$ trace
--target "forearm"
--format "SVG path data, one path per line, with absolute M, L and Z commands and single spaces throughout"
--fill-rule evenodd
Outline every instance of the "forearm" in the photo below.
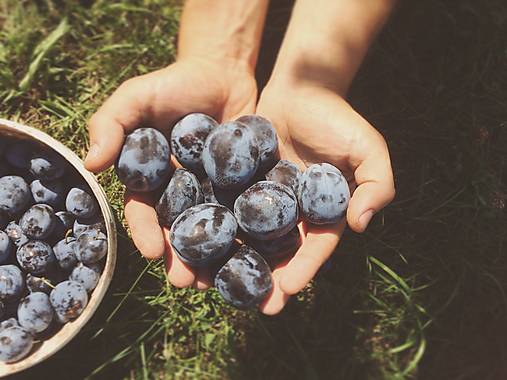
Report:
M 263 27 L 266 16 L 269 0 L 187 0 L 182 14 L 178 45 L 178 59 L 195 56 L 200 57 L 223 59 L 246 65 L 251 69 L 255 67 L 257 59 Z
M 273 74 L 273 78 L 281 78 L 285 80 L 300 80 L 317 83 L 328 87 L 344 95 L 353 79 L 371 43 L 384 24 L 395 4 L 396 0 L 297 0 L 293 13 Z

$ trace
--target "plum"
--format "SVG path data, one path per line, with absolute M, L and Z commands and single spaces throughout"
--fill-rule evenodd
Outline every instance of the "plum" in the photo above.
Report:
M 296 195 L 298 194 L 299 179 L 301 175 L 301 172 L 297 166 L 293 163 L 287 160 L 280 160 L 266 175 L 266 180 L 280 183 L 289 187 L 293 190 Z
M 75 281 L 82 284 L 86 291 L 91 292 L 97 285 L 100 278 L 100 272 L 98 272 L 94 269 L 88 267 L 81 263 L 79 263 L 72 271 L 69 277 L 70 280 Z
M 29 165 L 33 150 L 33 145 L 25 141 L 20 141 L 10 144 L 6 149 L 5 154 L 5 158 L 10 165 L 17 169 L 27 169 Z
M 55 219 L 55 225 L 52 236 L 56 240 L 60 240 L 65 237 L 68 231 L 72 229 L 74 224 L 75 218 L 73 214 L 67 211 L 60 211 L 55 213 L 56 218 Z
M 173 128 L 171 134 L 171 145 L 172 151 L 179 163 L 184 167 L 192 171 L 197 175 L 202 175 L 204 171 L 202 160 L 202 153 L 205 141 L 208 135 L 218 124 L 212 117 L 201 113 L 192 113 L 181 119 Z
M 225 301 L 229 304 L 239 309 L 249 309 L 259 305 L 270 292 L 273 286 L 271 270 L 266 262 L 259 253 L 252 248 L 246 245 L 242 245 L 239 249 L 218 272 L 214 280 L 215 286 Z
M 54 314 L 48 295 L 42 292 L 35 292 L 28 295 L 20 301 L 17 311 L 18 321 L 21 326 L 26 330 L 32 333 L 40 333 L 48 328 L 53 320 Z
M 306 220 L 314 224 L 330 224 L 335 223 L 344 217 L 347 209 L 350 198 L 350 191 L 347 181 L 339 169 L 326 163 L 314 164 L 307 168 L 300 178 L 300 183 L 298 193 L 298 198 L 301 210 Z
M 95 198 L 86 191 L 81 188 L 73 187 L 68 193 L 66 199 L 66 210 L 78 218 L 90 218 L 96 215 L 99 208 L 98 204 Z
M 51 280 L 47 278 L 43 277 L 38 277 L 28 273 L 26 277 L 26 286 L 30 293 L 38 292 L 42 292 L 48 294 L 49 294 L 54 286 Z
M 18 248 L 23 245 L 27 242 L 29 241 L 29 239 L 24 233 L 20 226 L 16 223 L 16 222 L 12 221 L 6 226 L 5 231 L 11 240 L 15 245 Z
M 14 245 L 10 239 L 6 232 L 0 230 L 0 264 L 4 263 L 9 260 L 14 250 Z
M 22 216 L 19 221 L 19 225 L 26 236 L 31 239 L 36 239 L 40 240 L 48 238 L 51 234 L 56 224 L 56 217 L 53 209 L 51 206 L 44 204 L 36 204 L 27 210 Z
M 65 173 L 65 162 L 62 157 L 58 154 L 52 151 L 40 151 L 32 155 L 28 165 L 29 172 L 36 178 L 43 180 L 50 181 L 55 180 L 62 177 Z
M 159 131 L 153 128 L 140 128 L 129 134 L 126 138 L 115 168 L 119 180 L 130 190 L 140 192 L 145 192 L 152 191 L 158 188 L 168 179 L 171 170 L 170 159 L 171 153 L 169 143 L 163 134 Z
M 27 356 L 33 345 L 33 336 L 23 328 L 18 326 L 11 326 L 0 331 L 0 361 L 7 363 L 15 362 Z
M 282 236 L 272 240 L 266 240 L 248 239 L 248 244 L 250 245 L 266 259 L 278 259 L 287 256 L 294 255 L 302 245 L 302 237 L 297 226 L 288 233 Z
M 225 256 L 233 243 L 237 232 L 237 223 L 233 215 L 226 207 L 215 204 L 201 204 L 190 208 L 183 212 L 174 222 L 171 229 L 171 243 L 176 253 L 184 263 L 194 266 L 203 266 L 211 262 L 216 261 Z
M 16 176 L 5 176 L 0 178 L 0 210 L 4 211 L 10 215 L 14 215 L 24 210 L 31 202 L 31 193 L 28 185 L 22 177 Z
M 108 244 L 106 235 L 101 232 L 97 230 L 91 230 L 86 232 L 81 233 L 77 239 L 75 246 L 75 252 L 77 259 L 85 264 L 91 264 L 99 261 L 106 256 L 108 249 Z
M 75 252 L 76 248 L 76 239 L 72 237 L 66 237 L 58 242 L 53 248 L 53 251 L 57 260 L 59 266 L 65 271 L 70 271 L 75 267 L 78 262 Z
M 61 323 L 65 323 L 78 317 L 82 313 L 88 302 L 88 296 L 86 290 L 82 284 L 71 280 L 60 282 L 51 292 L 50 297 L 50 301 L 55 313 L 57 320 Z
M 278 141 L 277 134 L 270 121 L 263 117 L 258 115 L 244 115 L 236 120 L 248 126 L 253 130 L 258 142 L 260 155 L 259 172 L 264 173 L 274 167 L 279 158 Z
M 38 179 L 31 182 L 30 187 L 31 193 L 35 203 L 40 203 L 47 204 L 51 206 L 56 207 L 60 205 L 63 200 L 64 196 L 64 186 L 62 182 L 57 180 L 55 181 L 42 181 Z
M 230 122 L 221 125 L 213 129 L 208 136 L 205 143 L 202 158 L 206 173 L 211 180 L 213 184 L 221 188 L 229 189 L 241 187 L 247 184 L 254 176 L 258 168 L 260 155 L 258 143 L 254 133 L 249 127 L 239 122 Z
M 204 203 L 213 203 L 222 205 L 226 207 L 233 212 L 234 209 L 234 203 L 243 190 L 239 189 L 227 189 L 229 190 L 219 188 L 212 183 L 208 176 L 201 180 L 201 187 L 204 197 Z
M 36 275 L 46 273 L 52 266 L 56 260 L 55 256 L 51 247 L 48 243 L 42 241 L 32 240 L 19 247 L 16 253 L 17 260 L 22 269 L 28 272 Z
M 200 184 L 196 176 L 190 172 L 184 169 L 177 169 L 167 187 L 156 205 L 156 209 L 160 225 L 170 228 L 175 219 L 184 211 L 189 208 L 198 204 L 202 203 L 204 199 Z
M 72 229 L 73 229 L 73 233 L 76 238 L 83 233 L 93 230 L 100 231 L 105 233 L 106 229 L 104 221 L 102 217 L 98 215 L 90 219 L 80 218 L 75 220 Z
M 21 270 L 17 266 L 13 265 L 2 265 L 0 268 L 0 300 L 7 301 L 11 301 L 19 298 L 22 294 L 24 290 L 25 282 Z
M 286 234 L 296 226 L 298 218 L 298 206 L 296 198 L 292 190 L 287 186 L 271 181 L 260 181 L 249 188 L 239 196 L 234 205 L 234 213 L 241 229 L 253 238 L 260 240 L 270 240 L 281 237 Z

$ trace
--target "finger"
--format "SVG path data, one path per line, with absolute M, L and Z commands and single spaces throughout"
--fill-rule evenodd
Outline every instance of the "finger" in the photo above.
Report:
M 197 271 L 193 285 L 194 288 L 198 290 L 206 290 L 212 287 L 213 285 L 213 279 L 211 271 L 207 268 L 199 268 Z
M 156 259 L 163 256 L 165 249 L 164 237 L 161 229 L 158 223 L 156 212 L 152 205 L 152 200 L 149 195 L 141 194 L 136 194 L 127 192 L 125 195 L 125 216 L 129 225 L 134 243 L 144 257 L 151 259 Z
M 120 153 L 124 138 L 125 133 L 137 128 L 143 122 L 143 118 L 149 113 L 150 102 L 149 89 L 141 77 L 125 81 L 107 100 L 91 118 L 88 125 L 90 136 L 90 149 L 85 160 L 85 167 L 92 172 L 98 172 L 104 170 L 113 164 Z
M 278 265 L 273 271 L 272 275 L 273 281 L 273 288 L 269 295 L 264 300 L 259 307 L 259 310 L 263 313 L 267 315 L 275 315 L 281 312 L 287 303 L 290 298 L 288 294 L 284 293 L 280 286 L 280 279 L 283 274 L 287 264 L 288 260 Z
M 314 277 L 317 273 L 320 267 L 327 261 L 334 251 L 345 228 L 345 222 L 343 219 L 339 224 L 331 226 L 308 226 L 308 232 L 302 246 L 296 254 L 287 265 L 280 280 L 280 287 L 283 292 L 289 295 L 294 295 L 303 289 Z
M 369 154 L 367 158 L 359 164 L 354 173 L 354 175 L 357 186 L 351 198 L 347 212 L 347 220 L 350 227 L 357 232 L 363 232 L 367 227 L 373 215 L 391 202 L 395 195 L 395 190 L 392 170 L 388 151 L 387 147 L 377 152 Z
M 180 288 L 191 287 L 195 280 L 195 274 L 194 270 L 184 263 L 181 260 L 176 254 L 173 249 L 170 243 L 170 231 L 164 227 L 164 234 L 166 245 L 166 253 L 165 260 L 167 275 L 169 282 L 176 287 Z

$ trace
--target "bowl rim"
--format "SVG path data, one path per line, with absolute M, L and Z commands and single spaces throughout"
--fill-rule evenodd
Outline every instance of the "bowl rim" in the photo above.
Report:
M 108 241 L 108 251 L 104 268 L 97 286 L 89 297 L 89 301 L 82 314 L 76 319 L 63 325 L 61 329 L 49 339 L 44 341 L 37 349 L 24 359 L 13 363 L 6 363 L 0 362 L 0 377 L 5 377 L 32 367 L 46 360 L 68 344 L 82 329 L 95 313 L 103 299 L 111 282 L 116 263 L 117 247 L 117 232 L 115 218 L 104 191 L 93 174 L 85 169 L 83 162 L 75 153 L 60 142 L 42 131 L 32 127 L 9 120 L 0 118 L 0 131 L 5 130 L 26 136 L 53 149 L 63 157 L 84 179 L 89 186 L 98 202 L 105 222 Z

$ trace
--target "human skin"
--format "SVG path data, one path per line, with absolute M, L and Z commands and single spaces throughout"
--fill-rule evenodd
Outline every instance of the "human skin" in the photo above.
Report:
M 382 26 L 394 5 L 394 0 L 298 0 L 271 78 L 261 95 L 256 112 L 271 120 L 279 135 L 281 156 L 296 163 L 303 169 L 313 163 L 327 162 L 335 165 L 345 173 L 354 192 L 350 203 L 346 221 L 330 226 L 300 225 L 305 241 L 295 256 L 278 265 L 274 272 L 274 289 L 260 307 L 265 314 L 276 314 L 282 310 L 290 296 L 303 289 L 333 252 L 340 239 L 347 222 L 354 231 L 363 232 L 373 215 L 392 200 L 394 193 L 393 178 L 387 146 L 382 136 L 348 104 L 345 98 L 349 86 L 375 36 Z M 88 169 L 97 172 L 113 164 L 120 150 L 125 134 L 141 125 L 150 125 L 165 131 L 177 120 L 189 112 L 203 112 L 223 121 L 254 112 L 257 92 L 253 74 L 258 52 L 260 38 L 268 1 L 217 1 L 212 9 L 199 0 L 186 2 L 180 29 L 178 57 L 176 63 L 162 70 L 129 80 L 119 87 L 90 120 L 91 149 L 85 163 Z M 209 273 L 204 270 L 195 271 L 181 262 L 173 252 L 169 243 L 169 231 L 159 227 L 152 200 L 149 196 L 126 193 L 125 213 L 135 244 L 146 258 L 158 258 L 165 254 L 169 282 L 178 287 L 193 286 L 203 290 L 210 285 Z
M 373 216 L 393 199 L 395 193 L 393 177 L 387 144 L 382 136 L 371 124 L 355 111 L 345 98 L 349 87 L 372 41 L 387 19 L 394 6 L 394 0 L 297 0 L 292 17 L 272 75 L 260 98 L 256 112 L 272 121 L 279 137 L 281 157 L 297 164 L 303 169 L 314 163 L 328 162 L 341 169 L 348 180 L 353 193 L 345 219 L 335 225 L 317 226 L 302 222 L 303 245 L 296 254 L 278 265 L 273 272 L 274 289 L 261 306 L 261 312 L 272 315 L 281 311 L 290 297 L 303 289 L 333 253 L 347 224 L 356 232 L 363 232 Z
M 126 134 L 141 126 L 151 126 L 168 133 L 173 124 L 188 113 L 201 112 L 212 116 L 220 122 L 233 119 L 241 115 L 254 113 L 258 94 L 254 74 L 265 17 L 269 0 L 214 0 L 212 7 L 208 1 L 198 0 L 188 0 L 185 5 L 181 19 L 176 62 L 160 70 L 127 80 L 114 92 L 89 120 L 90 149 L 84 165 L 92 172 L 100 172 L 113 165 L 120 152 Z M 143 256 L 150 259 L 165 257 L 169 282 L 178 287 L 194 286 L 198 288 L 209 287 L 209 278 L 195 271 L 181 262 L 174 253 L 169 243 L 169 231 L 159 226 L 154 206 L 154 195 L 127 193 L 125 199 L 125 214 L 135 244 Z

